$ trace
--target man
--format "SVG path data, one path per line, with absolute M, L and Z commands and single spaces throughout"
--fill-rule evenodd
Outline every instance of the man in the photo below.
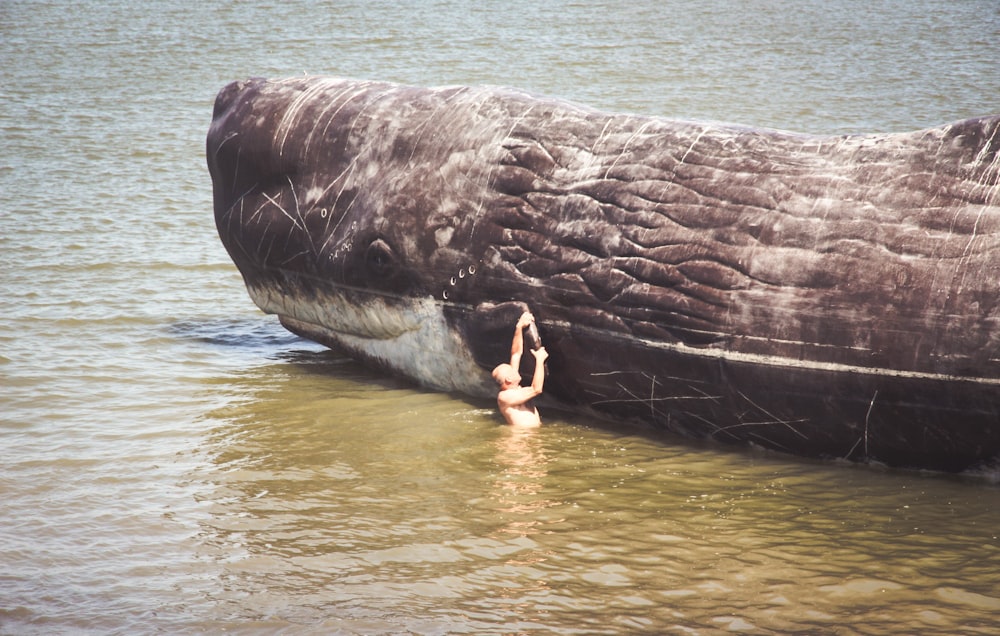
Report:
M 516 325 L 512 342 L 510 364 L 500 364 L 493 370 L 492 375 L 499 385 L 500 389 L 497 399 L 499 410 L 509 425 L 525 427 L 536 427 L 540 425 L 540 417 L 536 407 L 530 401 L 543 392 L 544 376 L 544 363 L 548 356 L 544 347 L 532 350 L 535 360 L 535 369 L 531 385 L 527 387 L 520 386 L 521 377 L 518 371 L 523 351 L 523 329 L 534 323 L 534 317 L 528 311 L 521 315 Z

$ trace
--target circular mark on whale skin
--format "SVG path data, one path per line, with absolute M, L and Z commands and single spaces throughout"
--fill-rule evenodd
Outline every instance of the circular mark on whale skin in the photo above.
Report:
M 471 264 L 468 268 L 468 273 L 471 275 L 475 275 L 476 271 L 476 266 Z
M 377 239 L 371 242 L 365 252 L 365 264 L 370 273 L 379 276 L 388 276 L 395 272 L 396 268 L 396 259 L 395 254 L 391 247 L 383 239 Z

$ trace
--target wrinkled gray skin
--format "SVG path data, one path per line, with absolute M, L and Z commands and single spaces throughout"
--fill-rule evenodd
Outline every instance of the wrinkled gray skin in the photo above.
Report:
M 328 78 L 298 78 L 278 81 L 252 80 L 229 85 L 219 93 L 206 148 L 218 231 L 257 304 L 294 331 L 431 388 L 488 397 L 496 393 L 488 371 L 507 356 L 514 321 L 525 306 L 534 312 L 550 355 L 546 396 L 561 406 L 613 419 L 638 420 L 684 435 L 759 446 L 797 454 L 951 470 L 991 461 L 1000 453 L 1000 115 L 910 133 L 820 137 L 734 126 L 610 114 L 504 89 L 457 87 L 430 89 Z

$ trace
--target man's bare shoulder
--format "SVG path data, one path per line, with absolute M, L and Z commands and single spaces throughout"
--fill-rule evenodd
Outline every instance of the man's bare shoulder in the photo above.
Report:
M 497 402 L 502 406 L 518 406 L 530 400 L 532 396 L 525 393 L 524 388 L 526 387 L 519 387 L 515 389 L 508 389 L 497 394 Z
M 517 406 L 525 404 L 537 395 L 535 391 L 530 387 L 519 387 L 505 390 L 499 392 L 497 398 L 500 405 Z

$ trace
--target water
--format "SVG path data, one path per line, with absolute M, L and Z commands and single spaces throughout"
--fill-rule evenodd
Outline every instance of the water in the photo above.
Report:
M 214 231 L 203 147 L 215 92 L 233 78 L 329 73 L 423 84 L 503 83 L 612 110 L 734 122 L 816 133 L 909 130 L 1000 110 L 1000 9 L 993 0 L 951 2 L 830 0 L 822 2 L 433 2 L 29 2 L 0 0 L 0 447 L 0 634 L 100 633 L 781 633 L 994 633 L 1000 623 L 1000 494 L 994 476 L 944 476 L 806 461 L 679 442 L 550 412 L 540 430 L 517 434 L 499 425 L 490 404 L 415 390 L 291 336 L 252 306 Z

